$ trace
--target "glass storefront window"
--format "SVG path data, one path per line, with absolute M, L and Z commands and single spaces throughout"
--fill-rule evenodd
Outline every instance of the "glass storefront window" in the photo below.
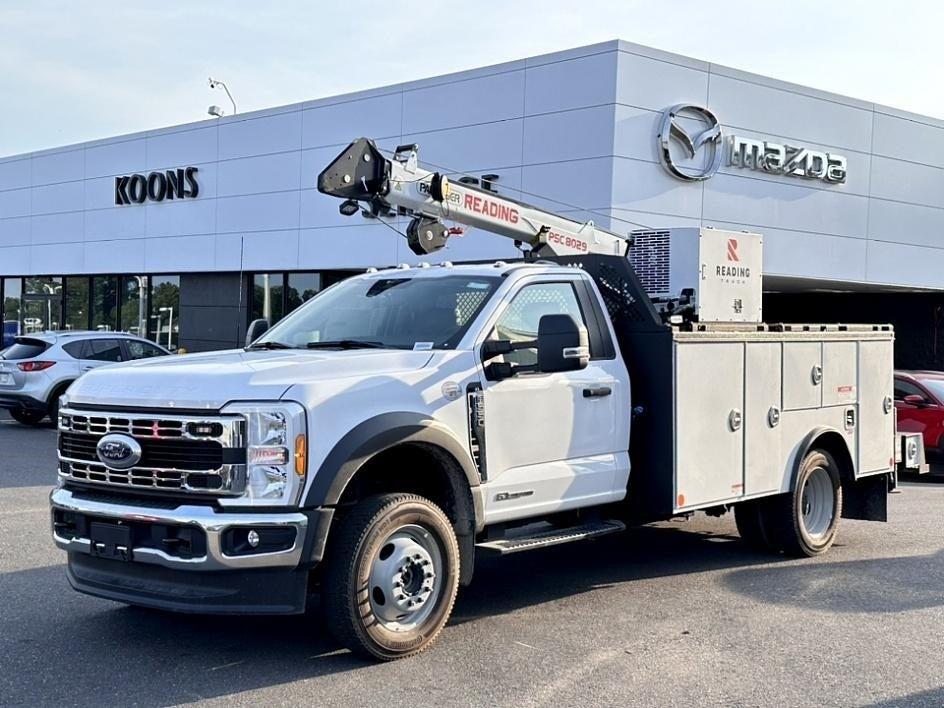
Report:
M 288 273 L 288 285 L 286 295 L 286 313 L 291 312 L 319 292 L 321 288 L 321 275 L 318 273 Z
M 69 330 L 85 330 L 89 328 L 89 277 L 70 277 L 65 279 L 66 300 L 64 329 Z
M 151 283 L 150 324 L 147 337 L 172 351 L 177 350 L 179 338 L 180 290 L 180 276 L 151 276 Z
M 283 291 L 284 273 L 272 273 L 270 274 L 256 274 L 253 280 L 252 319 L 264 318 L 268 320 L 271 325 L 279 321 L 283 315 Z
M 117 327 L 117 276 L 93 276 L 92 281 L 92 308 L 91 329 L 99 331 L 114 331 Z
M 141 336 L 145 336 L 148 325 L 147 319 L 149 315 L 147 305 L 148 276 L 121 276 L 120 303 L 120 330 Z
M 61 295 L 62 291 L 62 277 L 37 276 L 33 276 L 24 278 L 25 286 L 25 294 L 30 295 Z

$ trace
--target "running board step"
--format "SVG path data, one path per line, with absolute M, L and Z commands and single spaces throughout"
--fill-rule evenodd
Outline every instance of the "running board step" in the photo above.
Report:
M 503 555 L 593 538 L 616 532 L 625 530 L 625 524 L 615 520 L 607 520 L 590 522 L 576 526 L 565 528 L 557 528 L 543 531 L 529 535 L 483 542 L 476 544 L 476 548 L 486 552 Z

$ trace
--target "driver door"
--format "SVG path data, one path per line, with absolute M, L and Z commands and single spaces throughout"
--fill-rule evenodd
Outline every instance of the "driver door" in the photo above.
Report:
M 618 375 L 622 364 L 617 358 L 595 358 L 591 349 L 591 360 L 584 370 L 549 373 L 522 373 L 496 382 L 481 378 L 485 405 L 486 520 L 490 523 L 613 501 L 626 495 L 629 392 L 621 389 L 626 374 Z M 522 342 L 536 339 L 541 316 L 548 314 L 567 314 L 584 327 L 588 326 L 572 281 L 526 281 L 513 295 L 497 319 L 487 338 Z M 528 365 L 537 363 L 536 348 L 518 350 L 503 357 L 505 362 Z

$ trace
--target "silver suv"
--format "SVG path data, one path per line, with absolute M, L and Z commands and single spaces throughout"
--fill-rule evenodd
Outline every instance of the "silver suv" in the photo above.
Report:
M 58 401 L 69 385 L 87 371 L 107 364 L 166 355 L 170 352 L 152 342 L 132 335 L 115 332 L 99 332 L 72 331 L 39 333 L 15 337 L 13 344 L 0 352 L 0 408 L 7 408 L 14 419 L 24 424 L 37 425 L 48 415 L 55 423 L 58 411 Z

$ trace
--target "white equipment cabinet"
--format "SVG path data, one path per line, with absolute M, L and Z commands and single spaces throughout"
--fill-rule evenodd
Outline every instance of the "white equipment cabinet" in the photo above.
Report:
M 829 428 L 842 434 L 852 457 L 855 477 L 887 472 L 895 463 L 892 354 L 893 332 L 883 326 L 825 327 L 778 331 L 762 326 L 757 330 L 718 327 L 697 331 L 673 331 L 672 347 L 674 378 L 674 512 L 683 512 L 789 490 L 797 454 L 807 449 L 803 443 L 816 428 Z

